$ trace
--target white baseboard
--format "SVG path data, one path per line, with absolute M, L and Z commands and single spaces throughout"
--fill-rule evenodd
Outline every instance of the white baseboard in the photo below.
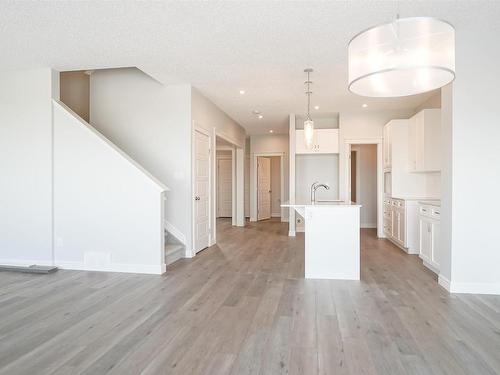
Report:
M 439 274 L 438 277 L 438 284 L 442 287 L 449 292 L 450 292 L 450 281 L 445 277 L 441 274 Z
M 291 237 L 296 236 L 296 232 L 294 231 L 289 231 L 288 237 L 289 236 L 293 236 Z
M 500 283 L 469 283 L 453 282 L 453 280 L 450 284 L 450 292 L 453 293 L 478 294 L 483 294 L 500 295 Z
M 273 213 L 272 212 L 271 217 L 277 218 L 275 217 L 281 217 L 281 213 Z
M 377 228 L 377 224 L 375 223 L 361 223 L 360 227 L 366 229 L 375 229 Z
M 451 293 L 476 294 L 483 294 L 500 295 L 500 283 L 468 283 L 454 282 L 449 280 L 441 274 L 439 274 L 438 279 L 438 284 Z
M 113 263 L 107 266 L 89 266 L 82 263 L 74 262 L 64 262 L 56 261 L 56 266 L 62 269 L 72 270 L 89 271 L 112 272 L 130 273 L 151 274 L 155 274 L 160 275 L 166 272 L 166 264 L 151 265 L 131 264 L 121 264 Z
M 85 271 L 119 272 L 126 273 L 157 274 L 162 274 L 166 272 L 166 265 L 164 264 L 153 265 L 123 264 L 112 263 L 112 264 L 105 266 L 91 266 L 78 262 L 72 262 L 58 261 L 57 258 L 54 265 L 61 269 Z M 0 259 L 0 264 L 20 266 L 27 266 L 35 264 L 38 265 L 53 265 L 51 261 L 45 260 L 24 260 Z
M 165 225 L 165 229 L 180 242 L 184 245 L 187 243 L 185 235 L 178 229 L 169 222 L 165 220 L 164 225 Z

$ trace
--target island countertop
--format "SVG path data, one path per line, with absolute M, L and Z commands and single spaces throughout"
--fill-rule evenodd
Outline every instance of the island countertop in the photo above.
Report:
M 299 208 L 314 207 L 327 207 L 332 208 L 347 207 L 358 208 L 362 206 L 357 204 L 356 203 L 338 200 L 324 201 L 316 201 L 314 204 L 310 202 L 305 203 L 301 202 L 295 203 L 286 202 L 283 204 L 281 204 L 281 207 Z

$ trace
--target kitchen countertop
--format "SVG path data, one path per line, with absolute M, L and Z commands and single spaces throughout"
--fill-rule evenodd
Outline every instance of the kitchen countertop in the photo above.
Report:
M 419 200 L 418 203 L 421 204 L 434 206 L 439 207 L 441 206 L 441 201 L 439 200 Z
M 282 207 L 317 207 L 327 207 L 331 208 L 346 207 L 361 207 L 361 205 L 355 204 L 351 202 L 342 201 L 338 200 L 334 200 L 330 201 L 317 201 L 313 204 L 309 202 L 305 203 L 300 202 L 298 203 L 293 203 L 285 202 L 285 203 L 280 206 Z

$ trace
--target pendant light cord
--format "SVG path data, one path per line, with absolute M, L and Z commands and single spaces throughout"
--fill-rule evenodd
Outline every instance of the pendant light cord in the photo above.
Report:
M 307 90 L 306 94 L 308 99 L 307 102 L 307 119 L 310 120 L 311 120 L 310 115 L 310 93 L 311 95 L 310 86 L 310 82 L 311 84 L 310 77 L 310 71 L 307 71 L 307 80 L 306 82 L 307 86 Z

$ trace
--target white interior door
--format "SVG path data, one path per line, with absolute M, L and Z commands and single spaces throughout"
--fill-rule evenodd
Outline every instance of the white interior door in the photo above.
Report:
M 270 158 L 262 157 L 257 157 L 257 183 L 258 187 L 257 191 L 258 195 L 257 199 L 258 203 L 258 220 L 262 220 L 271 218 L 271 163 Z
M 218 159 L 217 166 L 217 197 L 218 217 L 232 217 L 232 159 Z
M 195 181 L 194 202 L 195 206 L 194 213 L 194 243 L 196 253 L 209 246 L 209 192 L 210 154 L 209 137 L 199 131 L 195 131 Z

